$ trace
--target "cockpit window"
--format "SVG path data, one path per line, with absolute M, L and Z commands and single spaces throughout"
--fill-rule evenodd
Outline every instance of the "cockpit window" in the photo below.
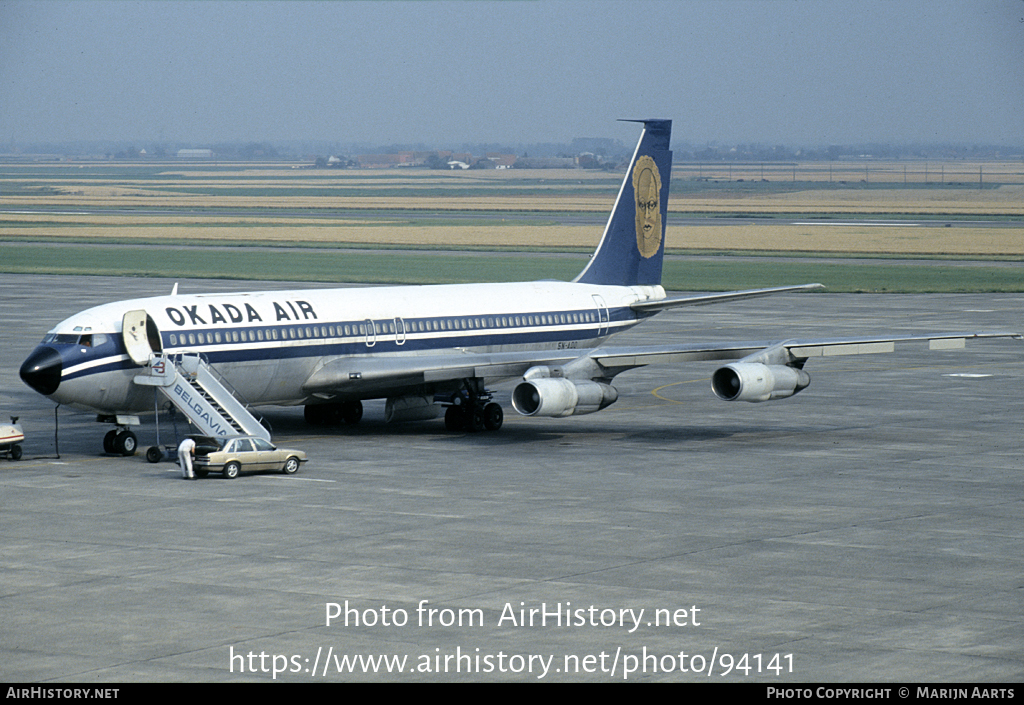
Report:
M 60 344 L 78 344 L 80 336 L 77 334 L 53 334 L 51 333 L 44 337 L 42 342 L 45 344 L 53 343 Z
M 57 334 L 49 333 L 44 338 L 42 344 L 77 344 L 86 347 L 99 347 L 105 344 L 108 340 L 108 335 L 99 333 L 80 335 L 76 333 L 74 334 Z

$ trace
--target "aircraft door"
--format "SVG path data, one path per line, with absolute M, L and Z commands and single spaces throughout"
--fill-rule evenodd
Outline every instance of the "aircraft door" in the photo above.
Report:
M 594 293 L 593 298 L 596 305 L 599 324 L 598 336 L 604 336 L 608 334 L 610 317 L 608 309 L 603 297 Z
M 151 354 L 162 352 L 162 345 L 159 331 L 155 323 L 145 310 L 134 310 L 126 313 L 122 320 L 122 336 L 127 352 L 134 363 L 141 366 L 148 365 Z
M 403 319 L 397 317 L 394 319 L 395 331 L 395 336 L 396 344 L 400 346 L 404 344 L 406 340 L 406 330 Z
M 374 346 L 376 342 L 376 331 L 375 322 L 371 319 L 365 319 L 364 325 L 366 328 L 366 334 L 365 343 L 368 348 Z

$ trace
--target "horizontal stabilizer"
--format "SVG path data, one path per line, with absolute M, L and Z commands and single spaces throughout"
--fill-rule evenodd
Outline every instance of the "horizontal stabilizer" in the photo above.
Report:
M 824 285 L 817 283 L 800 285 L 708 294 L 704 294 L 682 298 L 640 302 L 631 304 L 630 308 L 636 311 L 654 312 L 676 307 L 705 305 L 768 296 L 783 293 L 788 293 L 824 289 Z

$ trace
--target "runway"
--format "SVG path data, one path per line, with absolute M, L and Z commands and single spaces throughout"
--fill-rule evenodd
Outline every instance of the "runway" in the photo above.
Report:
M 0 274 L 4 341 L 0 369 L 0 415 L 19 415 L 26 434 L 22 461 L 0 461 L 0 564 L 3 572 L 0 679 L 9 682 L 317 682 L 326 681 L 721 682 L 1014 683 L 1024 678 L 1024 448 L 1024 341 L 969 342 L 966 352 L 908 352 L 810 361 L 811 386 L 793 398 L 764 404 L 722 403 L 710 391 L 711 364 L 637 369 L 616 378 L 620 401 L 596 415 L 537 420 L 515 415 L 501 386 L 506 423 L 498 433 L 449 434 L 436 422 L 384 425 L 382 403 L 371 403 L 360 426 L 316 434 L 303 423 L 301 409 L 269 409 L 277 444 L 305 450 L 312 459 L 294 476 L 267 474 L 184 482 L 174 464 L 102 455 L 103 426 L 90 415 L 58 410 L 60 459 L 56 457 L 53 405 L 20 382 L 17 367 L 52 325 L 74 312 L 105 301 L 169 293 L 174 280 Z M 616 344 L 1023 328 L 1024 295 L 865 295 L 802 294 L 669 311 L 616 340 Z M 311 288 L 305 284 L 181 280 L 180 292 Z M 151 423 L 138 432 L 142 449 L 155 441 Z

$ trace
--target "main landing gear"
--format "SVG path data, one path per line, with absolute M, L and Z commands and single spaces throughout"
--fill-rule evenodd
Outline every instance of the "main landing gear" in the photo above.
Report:
M 307 423 L 316 426 L 336 426 L 342 424 L 354 425 L 360 421 L 363 415 L 363 409 L 361 401 L 336 402 L 321 404 L 312 404 L 304 406 L 304 417 Z
M 479 380 L 467 380 L 466 387 L 454 393 L 435 396 L 435 400 L 447 406 L 445 414 L 445 426 L 448 431 L 455 432 L 467 431 L 472 432 L 499 430 L 503 423 L 503 410 L 499 404 L 492 401 L 493 393 L 483 388 Z

